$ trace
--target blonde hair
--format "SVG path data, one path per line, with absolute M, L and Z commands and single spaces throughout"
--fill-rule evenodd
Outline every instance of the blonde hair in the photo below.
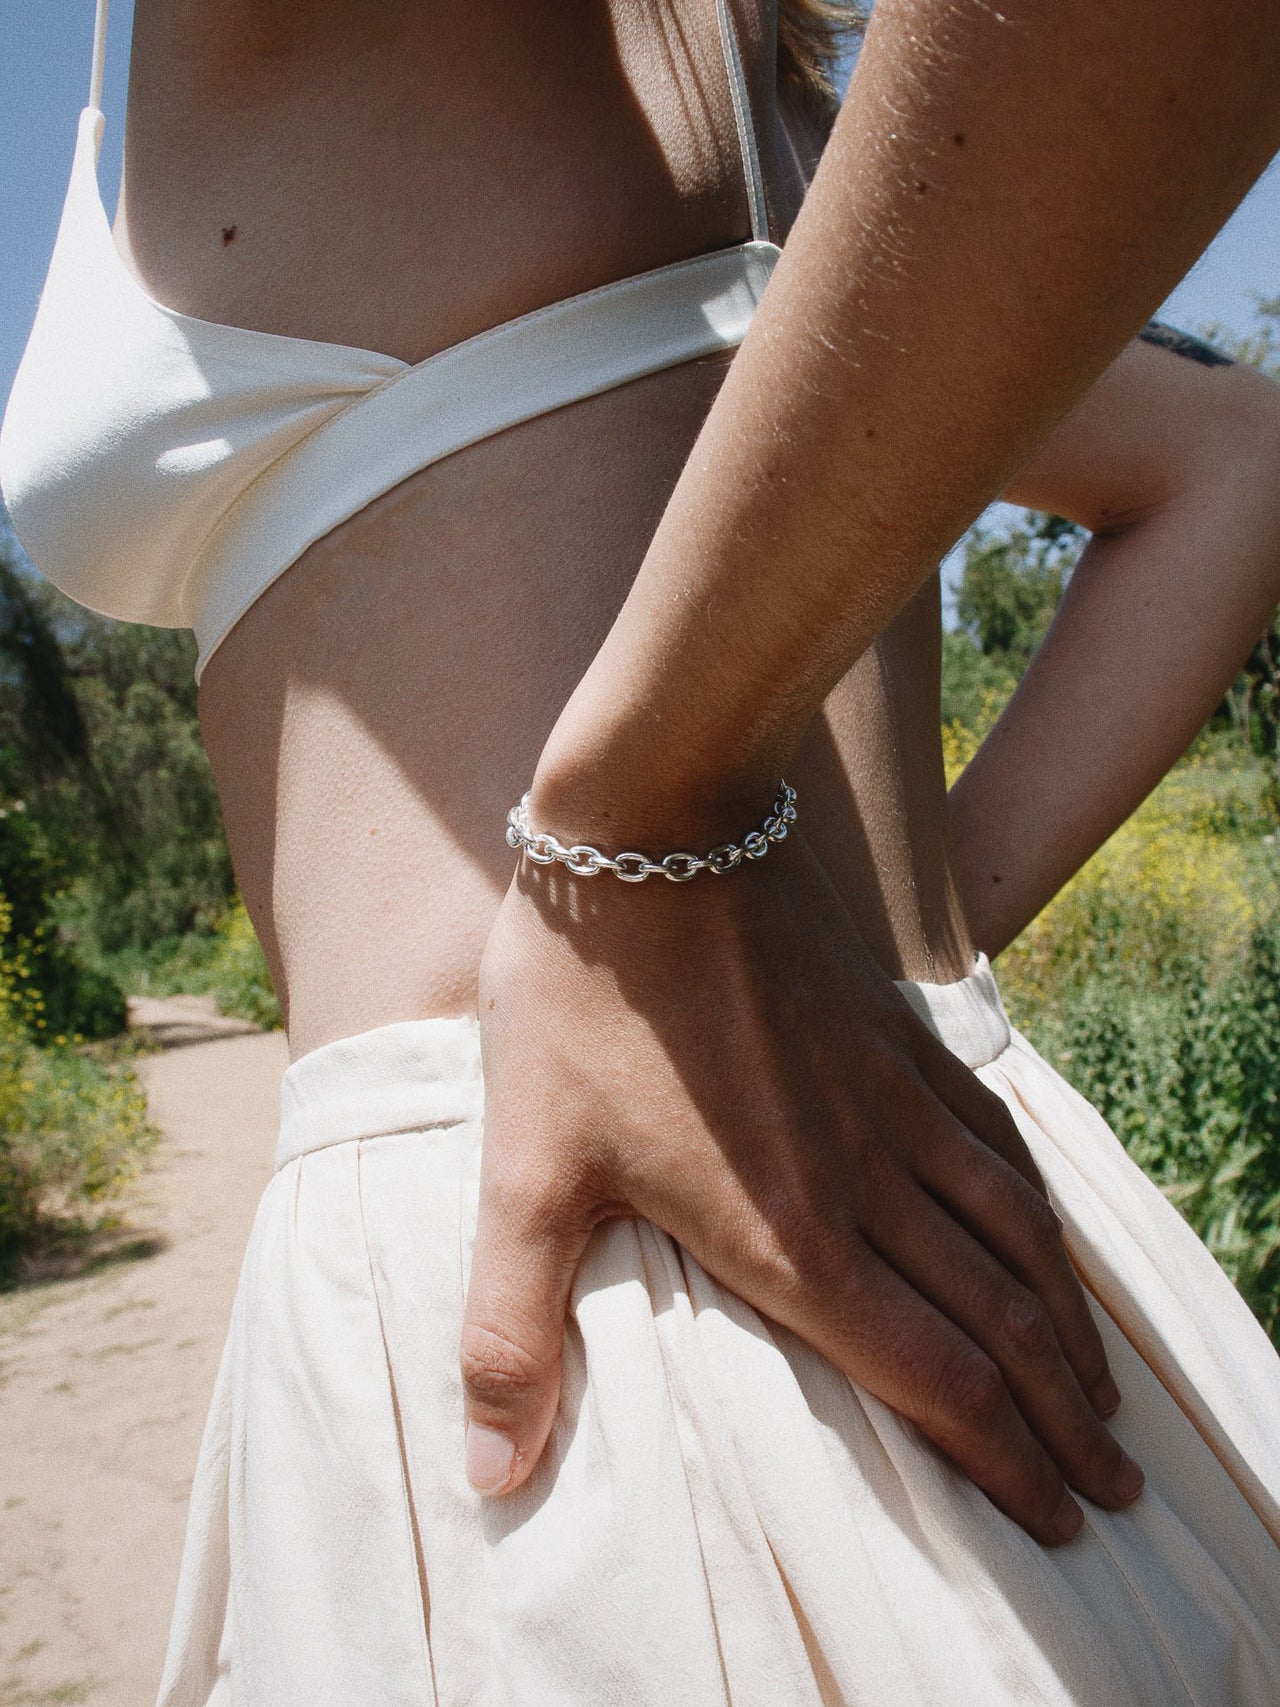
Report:
M 857 0 L 778 0 L 778 83 L 790 89 L 814 117 L 829 124 L 839 104 L 833 79 L 835 68 L 843 47 L 865 26 L 867 8 Z

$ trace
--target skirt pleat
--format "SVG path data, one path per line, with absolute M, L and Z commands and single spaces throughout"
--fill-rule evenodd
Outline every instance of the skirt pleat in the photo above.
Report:
M 1124 1396 L 1112 1430 L 1147 1472 L 1145 1494 L 1122 1514 L 1085 1505 L 1086 1527 L 1072 1544 L 1046 1551 L 994 1508 L 922 1435 L 788 1331 L 760 1316 L 648 1221 L 607 1221 L 594 1232 L 572 1288 L 560 1406 L 546 1454 L 524 1487 L 502 1500 L 484 1501 L 465 1482 L 458 1344 L 477 1208 L 483 1102 L 475 1020 L 414 1020 L 342 1040 L 295 1061 L 284 1077 L 280 1158 L 251 1235 L 197 1471 L 160 1707 L 855 1707 L 1276 1707 L 1280 1684 L 1280 1359 L 1213 1259 L 1088 1105 L 1009 1027 L 985 962 L 960 986 L 904 986 L 911 1004 L 1009 1106 L 1048 1184 Z

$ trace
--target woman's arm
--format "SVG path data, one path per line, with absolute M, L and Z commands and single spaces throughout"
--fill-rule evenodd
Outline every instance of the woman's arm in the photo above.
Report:
M 1210 14 L 1192 1 L 1129 0 L 1102 10 L 1089 0 L 991 7 L 982 0 L 884 0 L 873 13 L 853 82 L 765 300 L 688 462 L 624 609 L 549 740 L 533 791 L 539 820 L 566 834 L 713 833 L 756 808 L 830 687 L 914 591 L 977 511 L 1023 467 L 1056 423 L 1110 363 L 1201 249 L 1280 143 L 1280 4 L 1235 0 Z M 654 738 L 655 720 L 666 706 L 697 706 L 676 740 Z M 1072 74 L 1049 78 L 1049 60 Z
M 993 956 L 1006 946 L 1150 791 L 1205 723 L 1280 602 L 1280 389 L 1249 368 L 1205 359 L 1205 345 L 1133 342 L 1073 411 L 1007 492 L 1011 501 L 1069 516 L 1093 531 L 1050 630 L 1013 698 L 950 796 L 953 865 L 976 944 Z
M 757 318 L 709 416 L 620 617 L 552 733 L 533 785 L 534 826 L 616 849 L 708 846 L 757 822 L 798 739 L 829 688 L 1161 300 L 1280 144 L 1280 4 L 1273 0 L 1131 0 L 1100 8 L 1094 0 L 880 0 L 832 139 Z M 1045 1542 L 1067 1539 L 1083 1521 L 1065 1483 L 1112 1508 L 1133 1499 L 1142 1480 L 1099 1420 L 1119 1399 L 1033 1164 L 1006 1108 L 925 1031 L 861 944 L 799 836 L 729 878 L 629 886 L 521 865 L 486 945 L 479 995 L 487 1093 L 481 1199 L 462 1348 L 472 1479 L 495 1492 L 518 1486 L 538 1459 L 555 1414 L 566 1299 L 592 1228 L 607 1215 L 645 1215 L 754 1306 L 799 1332 L 853 1378 L 914 1421 L 1004 1509 Z

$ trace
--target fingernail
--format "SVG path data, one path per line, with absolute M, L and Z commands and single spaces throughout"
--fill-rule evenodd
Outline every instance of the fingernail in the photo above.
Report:
M 499 1431 L 474 1422 L 467 1425 L 465 1440 L 465 1454 L 466 1474 L 473 1488 L 482 1493 L 494 1493 L 501 1489 L 511 1477 L 516 1448 L 510 1438 Z
M 1060 1538 L 1065 1541 L 1072 1540 L 1079 1532 L 1084 1522 L 1083 1511 L 1068 1491 L 1064 1493 L 1053 1519 L 1053 1528 Z
M 1113 1482 L 1113 1490 L 1117 1498 L 1126 1504 L 1137 1498 L 1143 1487 L 1145 1478 L 1142 1470 L 1126 1453 L 1122 1458 L 1122 1464 Z
M 1118 1409 L 1121 1402 L 1121 1394 L 1112 1376 L 1108 1374 L 1095 1388 L 1092 1395 L 1094 1407 L 1103 1418 L 1110 1418 Z

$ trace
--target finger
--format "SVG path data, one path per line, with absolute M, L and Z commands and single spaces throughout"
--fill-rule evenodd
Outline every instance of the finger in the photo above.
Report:
M 779 1240 L 779 1216 L 763 1221 L 758 1205 L 745 1201 L 693 1226 L 665 1216 L 661 1205 L 637 1203 L 636 1207 L 683 1244 L 707 1271 L 760 1312 L 796 1333 L 854 1381 L 912 1422 L 1006 1513 L 1046 1546 L 1059 1544 L 1075 1534 L 1084 1518 L 1055 1463 L 1016 1407 L 997 1365 L 969 1336 L 880 1257 L 857 1231 L 833 1221 L 828 1201 L 786 1218 L 804 1236 Z M 910 1188 L 927 1208 L 942 1213 L 899 1168 L 883 1168 L 876 1195 Z
M 1049 1203 L 1004 1161 L 967 1132 L 957 1127 L 952 1141 L 935 1144 L 921 1159 L 916 1177 L 1016 1278 L 1037 1295 L 1049 1313 L 1060 1347 L 1098 1415 L 1111 1416 L 1120 1404 L 1120 1395 L 1108 1364 L 1104 1345 L 1082 1285 L 1063 1245 L 1060 1222 Z
M 964 1332 L 868 1247 L 842 1289 L 832 1289 L 791 1326 L 859 1384 L 915 1424 L 997 1506 L 1043 1545 L 1056 1546 L 1076 1535 L 1084 1517 L 1053 1460 L 1019 1413 L 997 1364 Z
M 998 1259 L 920 1189 L 903 1184 L 913 1200 L 886 1205 L 887 1243 L 878 1252 L 986 1352 L 1002 1374 L 1019 1412 L 1072 1486 L 1098 1504 L 1113 1510 L 1132 1503 L 1142 1487 L 1141 1473 L 1098 1418 L 1064 1356 L 1049 1311 L 1035 1293 L 1015 1279 Z M 902 1239 L 899 1228 L 910 1228 L 910 1237 Z
M 1043 1178 L 1009 1108 L 1001 1097 L 987 1087 L 958 1057 L 939 1044 L 937 1052 L 921 1065 L 931 1089 L 967 1129 L 1012 1167 L 1034 1190 L 1047 1199 L 1048 1192 Z
M 1051 1314 L 1064 1351 L 1099 1416 L 1110 1417 L 1122 1401 L 1082 1287 L 1061 1239 L 1061 1224 L 1049 1201 L 1047 1189 L 1009 1107 L 956 1057 L 943 1050 L 946 1060 L 933 1062 L 931 1087 L 963 1125 L 960 1145 L 932 1143 L 918 1152 L 916 1172 L 1044 1302 Z M 992 1155 L 1007 1164 L 1010 1174 L 984 1164 Z
M 1078 1530 L 1083 1517 L 1054 1461 L 1016 1408 L 997 1365 L 974 1341 L 897 1273 L 855 1231 L 834 1224 L 818 1204 L 791 1220 L 804 1227 L 804 1237 L 778 1241 L 777 1218 L 762 1223 L 758 1206 L 747 1202 L 700 1225 L 645 1201 L 636 1208 L 665 1228 L 716 1278 L 763 1314 L 791 1329 L 856 1382 L 914 1423 L 1003 1510 L 1047 1546 L 1067 1540 Z M 913 1188 L 920 1199 L 941 1214 L 920 1189 Z M 910 1177 L 885 1168 L 908 1185 Z
M 571 1285 L 592 1229 L 589 1218 L 549 1199 L 544 1183 L 531 1179 L 527 1169 L 486 1176 L 482 1165 L 480 1205 L 460 1347 L 466 1419 L 466 1470 L 473 1487 L 485 1494 L 508 1493 L 525 1481 L 541 1456 L 555 1416 L 559 1398 L 566 1313 Z

